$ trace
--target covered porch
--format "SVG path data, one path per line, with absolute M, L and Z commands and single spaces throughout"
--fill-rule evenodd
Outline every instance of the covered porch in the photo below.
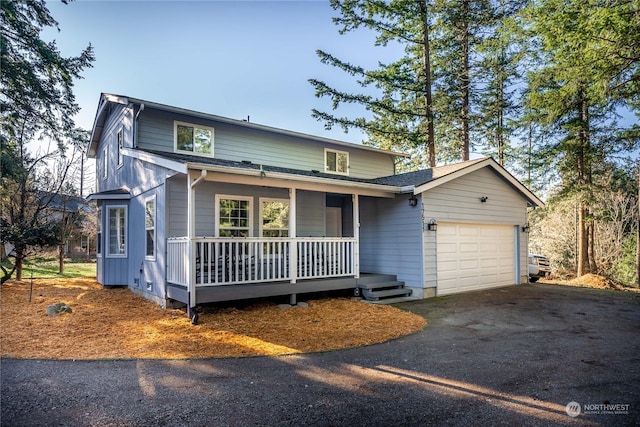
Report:
M 356 288 L 359 274 L 357 241 L 354 237 L 332 238 L 254 238 L 200 237 L 191 240 L 185 237 L 167 239 L 167 277 L 169 297 L 186 303 L 190 290 L 194 288 L 197 296 L 196 303 L 200 303 L 288 294 L 294 298 L 295 294 L 326 290 Z M 195 254 L 193 263 L 189 263 L 189 253 Z
M 179 222 L 180 197 L 169 195 L 168 210 L 179 214 L 167 218 L 169 225 L 166 241 L 166 297 L 194 307 L 201 303 L 282 295 L 289 295 L 294 303 L 297 294 L 321 291 L 356 288 L 360 274 L 359 232 L 360 218 L 359 199 L 361 195 L 390 198 L 396 195 L 388 188 L 350 181 L 330 180 L 314 176 L 292 177 L 258 171 L 254 176 L 245 172 L 239 175 L 231 171 L 202 169 L 187 171 L 186 202 L 182 204 L 182 217 L 185 221 L 186 235 L 170 236 Z M 283 223 L 278 224 L 264 212 L 276 205 L 280 210 L 270 217 L 286 218 Z M 185 194 L 183 180 L 181 185 L 174 177 L 176 189 L 169 192 Z

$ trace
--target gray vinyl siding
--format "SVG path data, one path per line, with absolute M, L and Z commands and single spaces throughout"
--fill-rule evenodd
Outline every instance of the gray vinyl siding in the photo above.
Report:
M 122 171 L 130 168 L 131 159 L 124 156 L 122 166 L 118 166 L 117 143 L 116 137 L 119 130 L 123 130 L 123 147 L 133 147 L 133 135 L 132 122 L 133 112 L 131 107 L 120 105 L 115 105 L 111 107 L 113 110 L 107 121 L 99 144 L 96 153 L 96 192 L 108 191 L 122 187 L 128 181 L 124 181 L 127 177 L 122 175 Z M 108 162 L 106 180 L 104 177 L 104 164 L 103 160 L 105 147 L 107 147 Z
M 324 171 L 324 152 L 325 148 L 349 153 L 350 167 L 350 177 L 373 178 L 394 174 L 394 158 L 390 155 L 360 149 L 356 146 L 348 147 L 301 138 L 273 133 L 261 130 L 245 128 L 231 124 L 211 121 L 149 109 L 145 109 L 139 117 L 138 124 L 138 147 L 144 149 L 174 152 L 174 120 L 214 128 L 214 157 L 223 160 L 241 161 L 246 160 L 258 164 L 302 170 L 315 170 Z
M 409 287 L 422 288 L 422 261 L 421 212 L 420 207 L 410 207 L 408 201 L 408 196 L 399 195 L 394 199 L 378 199 L 367 197 L 360 197 L 360 272 L 367 273 L 394 274 Z
M 128 257 L 129 261 L 128 268 L 127 284 L 133 289 L 140 293 L 150 293 L 161 299 L 165 299 L 165 273 L 164 269 L 166 252 L 165 221 L 164 211 L 165 207 L 165 185 L 160 185 L 138 195 L 130 200 L 129 207 L 129 246 Z M 156 227 L 155 259 L 146 260 L 145 204 L 148 198 L 155 196 L 156 206 Z M 147 283 L 151 283 L 151 291 L 147 291 Z
M 521 195 L 495 173 L 488 168 L 483 168 L 423 193 L 425 223 L 434 218 L 438 223 L 445 222 L 461 222 L 485 224 L 521 225 L 527 223 L 527 202 Z M 424 288 L 437 286 L 436 263 L 436 233 L 424 230 L 423 234 L 424 270 Z M 520 267 L 521 275 L 528 271 L 527 250 L 527 236 L 521 236 L 520 243 Z M 480 202 L 480 196 L 488 197 L 486 204 Z
M 288 189 L 252 186 L 205 181 L 196 187 L 195 203 L 196 219 L 195 235 L 211 237 L 215 235 L 216 220 L 215 215 L 215 204 L 216 194 L 235 196 L 252 197 L 253 236 L 258 238 L 261 218 L 259 202 L 260 198 L 269 198 L 290 199 Z M 297 218 L 298 236 L 312 236 L 317 237 L 324 236 L 325 228 L 325 194 L 320 192 L 298 191 L 297 196 L 297 202 L 298 211 Z M 187 236 L 187 198 L 186 177 L 172 177 L 167 184 L 168 197 L 167 214 L 167 237 L 173 237 Z
M 434 218 L 439 221 L 484 223 L 497 224 L 522 224 L 526 223 L 527 204 L 525 199 L 509 185 L 488 168 L 483 168 L 462 177 L 427 191 L 424 195 L 425 199 L 425 219 Z M 480 196 L 488 197 L 486 204 L 480 202 Z

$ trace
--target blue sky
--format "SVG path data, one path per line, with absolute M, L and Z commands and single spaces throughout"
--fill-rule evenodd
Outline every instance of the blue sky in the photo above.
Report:
M 87 129 L 91 128 L 101 92 L 112 93 L 238 119 L 248 118 L 256 123 L 353 142 L 361 142 L 362 134 L 351 130 L 347 135 L 339 127 L 327 132 L 324 125 L 311 117 L 311 109 L 330 110 L 330 102 L 316 97 L 308 79 L 315 78 L 343 88 L 353 87 L 353 80 L 343 72 L 321 63 L 315 53 L 315 49 L 322 49 L 338 57 L 363 66 L 374 66 L 378 60 L 402 54 L 390 48 L 375 48 L 373 34 L 359 30 L 341 36 L 331 19 L 336 14 L 326 1 L 94 1 L 78 0 L 66 5 L 54 0 L 47 3 L 52 15 L 59 23 L 60 32 L 48 31 L 43 36 L 46 40 L 55 39 L 64 56 L 78 55 L 90 42 L 93 46 L 96 58 L 93 68 L 85 70 L 83 79 L 76 82 L 74 92 L 82 111 L 75 117 L 77 126 Z M 341 113 L 359 111 L 354 109 L 341 109 Z

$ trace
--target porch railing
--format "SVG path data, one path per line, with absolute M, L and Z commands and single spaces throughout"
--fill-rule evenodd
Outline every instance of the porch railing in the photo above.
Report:
M 352 276 L 356 274 L 355 252 L 356 238 L 196 238 L 191 241 L 194 261 L 192 278 L 197 286 L 206 286 L 292 280 L 293 278 L 302 280 L 309 279 Z M 172 238 L 168 240 L 167 261 L 167 280 L 172 283 L 187 285 L 187 250 L 188 240 L 184 238 Z M 293 244 L 296 250 L 292 251 Z

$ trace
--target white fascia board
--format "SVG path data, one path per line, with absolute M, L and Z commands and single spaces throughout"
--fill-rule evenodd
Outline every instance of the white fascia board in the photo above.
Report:
M 96 154 L 96 149 L 104 129 L 106 108 L 109 103 L 114 103 L 127 105 L 129 100 L 125 97 L 110 94 L 102 93 L 100 97 L 96 114 L 94 120 L 89 141 L 86 148 L 87 158 L 94 158 Z
M 146 152 L 138 150 L 127 148 L 122 148 L 122 154 L 145 162 L 166 168 L 174 171 L 180 173 L 186 174 L 188 170 L 187 165 L 184 163 L 171 160 Z
M 108 200 L 128 200 L 132 198 L 132 194 L 101 194 L 97 193 L 99 194 L 90 194 L 86 199 L 87 201 Z
M 439 186 L 485 167 L 490 167 L 519 192 L 533 205 L 537 207 L 544 207 L 544 203 L 521 183 L 494 160 L 491 157 L 484 160 L 464 168 L 442 177 L 437 178 L 427 183 L 421 185 L 415 188 L 414 193 L 419 194 Z
M 391 195 L 401 192 L 402 187 L 366 183 L 351 181 L 336 180 L 320 177 L 312 177 L 303 175 L 291 174 L 280 172 L 266 172 L 262 175 L 262 171 L 258 170 L 241 169 L 194 163 L 189 163 L 185 166 L 190 170 L 200 171 L 205 170 L 224 174 L 237 175 L 259 178 L 261 183 L 265 178 L 289 182 L 290 183 L 281 185 L 284 189 L 295 185 L 291 183 L 298 182 L 338 188 L 340 187 L 352 189 L 347 193 L 358 193 L 358 191 L 352 191 L 357 188 L 370 194 L 378 193 L 384 198 L 383 194 Z

